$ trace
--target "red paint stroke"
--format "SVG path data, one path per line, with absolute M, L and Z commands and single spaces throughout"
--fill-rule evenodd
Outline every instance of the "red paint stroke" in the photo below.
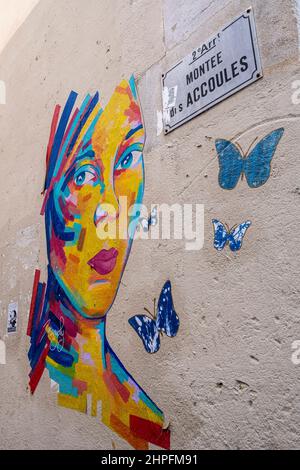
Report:
M 49 141 L 48 142 L 46 157 L 46 162 L 47 168 L 48 170 L 48 165 L 53 145 L 56 130 L 59 116 L 61 107 L 60 105 L 56 105 L 53 116 L 51 125 Z
M 47 194 L 49 193 L 47 193 L 44 198 L 40 213 L 41 217 L 42 216 L 45 214 L 45 210 L 47 199 L 48 201 Z
M 42 339 L 45 334 L 47 334 L 46 332 L 46 328 L 47 326 L 50 327 L 50 320 L 46 320 L 48 321 L 43 325 L 35 342 L 37 345 L 40 344 Z
M 128 85 L 125 87 L 119 85 L 119 86 L 116 87 L 115 92 L 116 93 L 128 95 L 131 99 L 132 101 L 133 97 L 130 86 Z
M 32 291 L 32 295 L 30 308 L 29 319 L 28 318 L 27 335 L 31 337 L 32 329 L 32 325 L 34 312 L 36 300 L 37 292 L 40 276 L 40 270 L 35 269 L 35 272 L 33 286 Z
M 62 319 L 60 318 L 62 317 L 64 321 L 65 333 L 68 332 L 69 339 L 70 337 L 75 338 L 78 332 L 78 330 L 76 326 L 72 321 L 72 320 L 62 313 L 61 311 L 59 302 L 55 301 L 56 302 L 51 303 L 51 311 L 53 315 L 55 315 L 58 320 Z
M 103 377 L 104 381 L 106 384 L 110 392 L 113 396 L 115 395 L 117 391 L 114 386 L 113 382 L 111 380 L 111 375 L 106 369 L 103 373 Z
M 130 415 L 130 429 L 136 436 L 145 440 L 164 449 L 169 450 L 170 448 L 170 430 L 161 428 L 161 425 L 139 417 L 138 416 Z
M 87 383 L 81 380 L 75 379 L 73 379 L 72 384 L 78 390 L 79 394 L 81 394 L 85 391 L 87 391 Z
M 41 319 L 42 311 L 44 305 L 45 295 L 46 287 L 46 283 L 42 283 L 42 291 L 39 308 L 37 317 L 35 326 L 36 328 L 39 324 Z
M 120 382 L 116 376 L 111 372 L 107 370 L 106 369 L 103 373 L 103 377 L 106 384 L 112 394 L 115 395 L 118 393 L 124 402 L 127 403 L 129 399 L 130 395 L 130 393 L 128 389 L 122 384 Z
M 31 392 L 31 394 L 35 394 L 34 393 L 42 375 L 45 368 L 45 360 L 48 354 L 50 347 L 50 340 L 49 342 L 48 338 L 43 351 L 35 367 L 31 372 L 29 375 L 30 379 L 29 381 L 29 385 Z
M 126 403 L 128 402 L 130 396 L 130 392 L 118 379 L 116 375 L 112 372 L 110 356 L 106 353 L 107 370 L 104 371 L 103 376 L 106 383 L 109 388 L 114 395 L 116 392 L 121 396 L 122 400 Z
M 149 447 L 147 442 L 146 441 L 142 439 L 137 437 L 131 433 L 131 431 L 128 426 L 125 425 L 118 417 L 111 413 L 110 418 L 110 425 L 113 430 L 122 437 L 133 446 L 134 449 L 139 450 L 148 450 Z
M 130 123 L 135 121 L 140 122 L 142 122 L 141 116 L 140 109 L 139 105 L 135 102 L 134 101 L 130 103 L 130 107 L 123 113 L 129 118 L 129 121 Z
M 128 402 L 130 396 L 130 392 L 129 391 L 118 379 L 114 374 L 111 374 L 110 378 L 111 378 L 113 384 L 117 390 L 123 401 L 126 403 Z

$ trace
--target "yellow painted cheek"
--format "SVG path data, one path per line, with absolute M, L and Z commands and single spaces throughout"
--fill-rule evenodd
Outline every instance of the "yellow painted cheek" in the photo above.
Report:
M 140 187 L 143 182 L 143 178 L 142 165 L 140 165 L 140 168 L 133 170 L 128 170 L 119 176 L 115 181 L 115 191 L 118 198 L 120 195 L 130 197 L 132 200 L 131 195 L 136 197 L 140 188 Z
M 132 170 L 129 169 L 115 179 L 113 192 L 109 188 L 109 194 L 101 193 L 100 185 L 93 186 L 89 185 L 83 186 L 80 190 L 76 192 L 76 210 L 79 216 L 67 225 L 70 230 L 76 228 L 76 239 L 74 244 L 65 246 L 64 250 L 67 260 L 63 275 L 66 284 L 78 299 L 82 305 L 84 310 L 91 313 L 98 303 L 97 288 L 90 289 L 90 277 L 94 274 L 87 262 L 98 252 L 106 246 L 106 242 L 98 238 L 94 218 L 98 204 L 112 202 L 116 209 L 116 202 L 120 196 L 127 196 L 127 209 L 129 209 L 136 201 L 142 183 L 143 173 L 141 164 Z M 119 240 L 118 237 L 113 243 L 117 248 L 119 252 L 118 263 L 113 273 L 109 276 L 111 283 L 106 289 L 101 291 L 101 296 L 103 307 L 111 302 L 118 284 L 120 275 L 122 271 L 128 245 L 128 241 Z M 110 182 L 109 170 L 112 166 L 111 158 L 106 155 L 106 159 L 111 164 L 106 166 L 104 174 L 104 181 Z
M 99 186 L 93 187 L 88 186 L 81 189 L 79 194 L 77 196 L 77 207 L 80 217 L 71 222 L 67 225 L 70 229 L 74 228 L 74 224 L 79 225 L 80 229 L 73 245 L 66 245 L 64 248 L 65 255 L 67 259 L 65 271 L 63 275 L 67 284 L 72 286 L 76 292 L 85 297 L 89 294 L 86 292 L 87 286 L 87 278 L 89 271 L 87 264 L 95 249 L 96 233 L 96 228 L 94 222 L 94 216 L 95 210 L 99 201 Z M 85 272 L 84 276 L 78 274 L 82 273 Z

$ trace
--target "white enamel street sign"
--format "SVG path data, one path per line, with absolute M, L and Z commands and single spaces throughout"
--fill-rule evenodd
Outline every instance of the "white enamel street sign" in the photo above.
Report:
M 163 95 L 163 111 L 164 129 L 165 135 L 218 103 L 249 85 L 262 77 L 262 70 L 257 39 L 253 9 L 249 8 L 205 42 L 197 47 L 189 54 L 164 74 L 162 75 Z

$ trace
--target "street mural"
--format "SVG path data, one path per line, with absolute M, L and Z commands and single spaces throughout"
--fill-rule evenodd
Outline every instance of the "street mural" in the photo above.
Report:
M 27 334 L 31 340 L 29 355 L 31 368 L 29 386 L 33 394 L 46 367 L 50 377 L 58 386 L 57 400 L 59 405 L 96 416 L 107 426 L 137 449 L 148 449 L 150 443 L 166 449 L 170 448 L 170 429 L 164 429 L 164 414 L 127 371 L 110 346 L 106 337 L 106 319 L 115 299 L 130 252 L 136 227 L 139 222 L 138 212 L 130 209 L 142 203 L 144 188 L 144 176 L 143 151 L 145 135 L 135 84 L 132 77 L 129 81 L 123 80 L 116 88 L 107 106 L 102 110 L 97 92 L 94 96 L 87 95 L 80 107 L 74 107 L 78 95 L 72 90 L 63 111 L 58 104 L 54 111 L 46 157 L 47 168 L 44 189 L 44 200 L 41 212 L 45 218 L 48 264 L 48 282 L 41 282 L 39 269 L 35 274 Z M 155 324 L 156 331 L 163 331 L 170 336 L 176 334 L 179 322 L 171 301 L 171 284 L 166 282 L 159 303 L 158 319 Z M 112 227 L 123 218 L 128 228 L 125 236 L 117 236 Z M 169 307 L 164 308 L 165 301 Z

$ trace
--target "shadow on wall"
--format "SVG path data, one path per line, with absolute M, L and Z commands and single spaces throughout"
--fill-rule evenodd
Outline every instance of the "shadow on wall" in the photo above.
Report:
M 5 0 L 0 0 L 0 9 L 1 13 L 0 22 L 0 53 L 3 50 L 19 28 L 26 20 L 32 11 L 39 2 L 41 0 L 22 0 L 22 3 L 18 0 L 11 0 L 8 2 Z
M 4 81 L 0 80 L 0 104 L 6 104 L 6 86 Z

